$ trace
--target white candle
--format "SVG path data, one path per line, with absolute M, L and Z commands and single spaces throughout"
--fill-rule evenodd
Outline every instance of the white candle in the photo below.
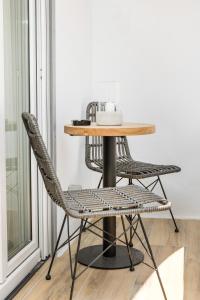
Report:
M 105 111 L 108 112 L 114 112 L 115 110 L 115 104 L 112 102 L 106 102 L 105 105 Z
M 119 111 L 110 112 L 106 111 L 97 111 L 96 114 L 96 121 L 97 125 L 101 125 L 114 126 L 121 125 L 122 123 L 122 113 Z

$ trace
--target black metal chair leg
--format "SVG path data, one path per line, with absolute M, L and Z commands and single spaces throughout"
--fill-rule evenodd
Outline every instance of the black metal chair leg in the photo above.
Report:
M 83 219 L 81 220 L 80 231 L 78 241 L 76 254 L 75 259 L 74 270 L 72 278 L 72 282 L 70 294 L 70 300 L 72 300 L 74 288 L 76 277 L 76 273 L 78 260 L 78 256 L 80 248 L 81 238 L 83 228 L 83 224 L 84 220 Z
M 99 189 L 102 181 L 103 180 L 103 176 L 101 176 L 99 183 L 97 188 Z
M 155 270 L 161 287 L 163 295 L 165 300 L 167 300 L 167 298 L 163 285 L 160 275 L 158 270 L 157 265 L 155 261 L 153 253 L 147 236 L 146 231 L 145 229 L 141 218 L 140 215 L 138 215 L 139 221 L 144 235 L 147 246 L 153 263 L 154 267 Z
M 65 214 L 62 225 L 60 231 L 56 244 L 55 248 L 51 261 L 48 271 L 48 272 L 46 276 L 46 280 L 50 280 L 51 279 L 51 275 L 50 274 L 53 264 L 55 257 L 58 247 L 60 240 L 63 230 L 64 226 L 66 221 L 67 215 Z
M 85 232 L 87 230 L 86 226 L 88 219 L 89 218 L 86 218 L 84 223 L 82 231 Z
M 129 247 L 133 247 L 132 236 L 133 238 L 133 229 L 134 228 L 130 227 L 130 231 L 129 232 L 130 234 Z M 131 218 L 131 225 L 132 223 L 132 216 Z
M 179 229 L 176 222 L 172 211 L 171 208 L 169 210 L 175 227 L 175 232 L 178 233 L 179 231 Z M 158 177 L 159 183 L 163 194 L 165 198 L 166 200 L 167 198 L 166 193 L 164 189 L 163 185 L 159 176 Z
M 67 226 L 68 238 L 69 252 L 70 269 L 71 274 L 71 278 L 73 277 L 72 262 L 71 248 L 70 235 L 70 229 L 69 220 L 69 216 L 67 216 Z
M 124 219 L 122 215 L 121 217 L 122 225 L 125 238 L 127 249 L 130 261 L 130 271 L 134 271 L 135 270 L 134 267 L 132 259 L 131 251 L 130 248 L 127 235 L 125 227 Z M 130 225 L 132 225 L 131 223 Z
M 175 228 L 175 232 L 178 233 L 179 231 L 179 229 L 177 225 L 172 211 L 171 208 L 169 210 L 174 224 Z

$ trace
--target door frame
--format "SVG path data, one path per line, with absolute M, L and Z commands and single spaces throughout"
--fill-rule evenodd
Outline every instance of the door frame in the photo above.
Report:
M 7 276 L 13 272 L 16 268 L 22 264 L 22 262 L 38 248 L 39 248 L 38 239 L 38 175 L 37 166 L 33 155 L 31 152 L 31 198 L 32 226 L 32 235 L 31 233 L 32 238 L 31 242 L 12 258 L 8 261 L 7 268 Z M 37 50 L 35 46 L 36 44 L 36 35 L 35 20 L 36 16 L 35 1 L 33 0 L 29 0 L 29 61 L 30 83 L 29 81 L 30 87 L 30 111 L 36 115 L 37 109 L 37 97 L 36 90 L 37 84 L 36 80 L 37 76 L 36 74 Z M 6 232 L 7 228 L 7 224 L 5 224 L 4 229 Z
M 36 4 L 37 10 L 36 12 L 37 16 L 36 28 L 37 32 L 37 116 L 40 129 L 44 141 L 46 145 L 49 152 L 51 152 L 51 108 L 50 85 L 50 54 L 49 31 L 49 0 L 36 0 Z M 41 258 L 45 260 L 51 251 L 51 208 L 51 203 L 48 198 L 48 197 L 42 178 L 40 174 L 38 174 L 38 187 L 39 209 L 39 224 L 43 224 L 39 228 L 39 243 L 41 251 Z
M 0 260 L 1 267 L 0 270 L 0 283 L 4 282 L 7 265 L 4 259 L 5 258 L 7 254 L 7 250 L 5 248 L 5 241 L 7 241 L 7 231 L 3 230 L 5 222 L 6 224 L 7 222 L 7 214 L 3 213 L 0 219 Z M 5 202 L 6 193 L 5 168 L 6 170 L 5 161 L 5 143 L 1 143 L 0 167 L 1 172 L 0 173 L 0 212 L 5 212 L 6 210 L 6 200 Z M 4 47 L 0 47 L 0 99 L 4 99 Z M 4 112 L 5 108 L 4 105 L 4 101 L 0 100 L 0 139 L 1 141 L 5 140 L 5 121 Z M 4 36 L 3 11 L 3 0 L 0 0 L 0 45 L 4 45 Z
M 33 176 L 36 180 L 32 183 L 33 197 L 39 201 L 31 201 L 34 204 L 33 211 L 38 212 L 33 215 L 33 234 L 34 240 L 30 243 L 8 262 L 7 237 L 7 219 L 6 196 L 6 186 L 5 143 L 1 143 L 0 168 L 0 224 L 0 299 L 6 297 L 34 267 L 41 259 L 45 259 L 51 251 L 51 215 L 52 211 L 50 202 L 37 169 L 35 158 L 31 163 L 33 172 L 37 172 Z M 49 24 L 49 0 L 29 0 L 29 6 L 30 38 L 30 82 L 31 112 L 37 115 L 38 120 L 45 143 L 49 150 L 51 145 L 50 136 L 50 111 L 51 107 L 50 102 L 49 82 L 50 78 L 49 65 Z M 0 99 L 4 99 L 4 47 L 0 47 Z M 0 140 L 5 142 L 5 129 L 4 100 L 0 102 Z M 3 6 L 3 0 L 0 0 L 0 44 L 4 45 Z M 40 224 L 38 232 L 38 224 Z

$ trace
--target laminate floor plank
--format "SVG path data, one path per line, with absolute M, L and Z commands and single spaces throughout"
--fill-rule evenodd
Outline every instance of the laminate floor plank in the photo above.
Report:
M 178 220 L 178 224 L 180 228 L 180 233 L 175 233 L 171 219 L 145 219 L 144 223 L 165 286 L 168 293 L 168 300 L 200 300 L 200 221 L 192 220 Z M 162 294 L 160 294 L 158 282 L 154 271 L 143 264 L 137 265 L 133 273 L 129 269 L 115 270 L 101 270 L 90 268 L 76 281 L 73 300 L 109 300 L 113 299 L 118 300 L 162 300 Z M 66 252 L 61 257 L 57 257 L 53 268 L 51 281 L 46 281 L 45 277 L 49 263 L 48 262 L 39 270 L 14 299 L 19 300 L 68 300 L 71 283 L 68 252 Z M 81 247 L 102 243 L 100 239 L 86 231 L 83 235 Z M 136 236 L 134 238 L 133 243 L 135 247 L 145 252 Z M 117 232 L 119 233 L 121 229 L 120 219 L 117 220 Z M 76 245 L 76 241 L 72 246 L 72 252 L 75 253 Z M 149 257 L 145 254 L 145 260 L 150 263 Z M 84 266 L 78 265 L 78 271 L 82 270 Z M 184 298 L 181 294 L 181 289 L 184 290 Z M 141 235 L 141 228 L 137 228 L 140 235 Z

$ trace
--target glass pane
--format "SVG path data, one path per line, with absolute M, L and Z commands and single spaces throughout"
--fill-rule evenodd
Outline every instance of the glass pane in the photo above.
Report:
M 5 122 L 6 138 L 6 166 L 7 188 L 7 216 L 8 246 L 8 251 L 9 259 L 15 255 L 31 241 L 31 208 L 30 185 L 30 150 L 27 137 L 22 123 L 21 114 L 24 111 L 29 111 L 30 104 L 29 89 L 29 27 L 28 0 L 4 0 L 5 53 L 6 53 L 5 66 L 5 112 L 6 118 Z

